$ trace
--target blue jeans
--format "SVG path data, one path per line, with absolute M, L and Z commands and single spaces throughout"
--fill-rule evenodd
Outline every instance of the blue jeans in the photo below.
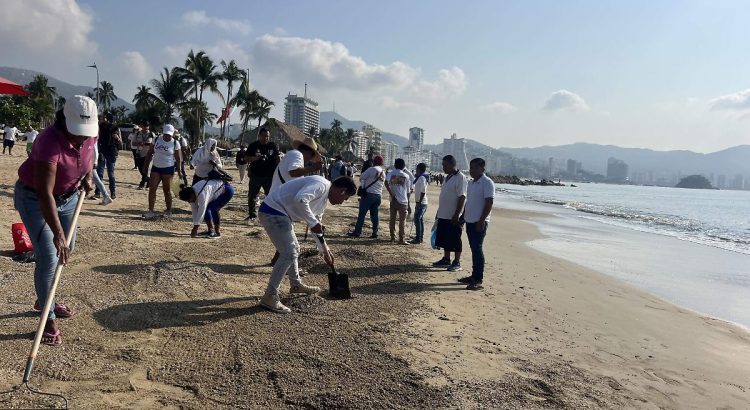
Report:
M 483 242 L 485 238 L 487 229 L 489 229 L 489 222 L 486 228 L 483 232 L 476 232 L 476 223 L 466 223 L 466 230 L 469 243 L 472 254 L 472 276 L 476 281 L 481 282 L 483 281 L 484 268 L 485 264 L 485 259 L 483 251 Z
M 369 210 L 372 226 L 372 234 L 377 236 L 379 225 L 379 207 L 381 203 L 381 195 L 377 194 L 367 193 L 360 199 L 359 208 L 359 213 L 353 234 L 357 236 L 361 235 L 365 217 Z
M 104 169 L 106 164 L 110 193 L 111 196 L 116 196 L 115 188 L 116 184 L 115 173 L 115 166 L 116 158 L 111 158 L 107 159 L 104 155 L 100 155 L 97 165 L 96 172 L 101 180 L 104 176 Z M 99 188 L 98 190 L 94 193 L 99 193 Z
M 427 209 L 427 205 L 417 204 L 415 208 L 415 212 L 413 217 L 416 231 L 415 241 L 419 242 L 423 241 L 424 231 L 424 216 Z
M 18 181 L 15 186 L 14 203 L 27 230 L 33 246 L 35 258 L 34 283 L 39 306 L 44 306 L 51 288 L 58 261 L 57 252 L 53 242 L 53 233 L 44 218 L 36 194 L 24 188 Z M 67 234 L 71 227 L 79 194 L 75 193 L 65 200 L 57 202 L 57 213 L 64 232 Z M 54 309 L 50 309 L 48 319 L 55 319 Z M 76 238 L 74 233 L 70 247 L 72 253 Z
M 230 201 L 234 194 L 234 189 L 229 183 L 225 183 L 225 191 L 217 198 L 211 202 L 207 205 L 206 212 L 204 217 L 204 221 L 207 222 L 211 221 L 216 225 L 220 225 L 220 219 L 219 210 L 225 206 Z

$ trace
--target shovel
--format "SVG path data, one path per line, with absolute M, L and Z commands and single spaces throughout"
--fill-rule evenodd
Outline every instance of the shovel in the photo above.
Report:
M 344 299 L 348 299 L 352 298 L 349 282 L 348 274 L 338 273 L 335 268 L 332 257 L 330 263 L 326 262 L 332 270 L 328 273 L 329 289 L 329 296 L 333 298 Z M 321 249 L 326 249 L 325 240 L 322 234 L 316 234 L 315 236 L 318 240 L 321 246 Z

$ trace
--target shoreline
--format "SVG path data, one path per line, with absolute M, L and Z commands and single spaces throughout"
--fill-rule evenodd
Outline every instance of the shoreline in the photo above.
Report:
M 467 291 L 436 293 L 428 303 L 433 314 L 415 319 L 408 325 L 419 330 L 405 345 L 400 354 L 412 357 L 415 367 L 440 375 L 430 380 L 437 385 L 475 384 L 484 397 L 496 397 L 499 403 L 513 403 L 507 408 L 523 408 L 562 403 L 573 407 L 638 408 L 717 408 L 723 404 L 731 408 L 745 408 L 750 401 L 750 385 L 745 379 L 750 370 L 750 333 L 733 323 L 705 317 L 602 273 L 533 249 L 527 243 L 545 236 L 528 220 L 545 214 L 495 208 L 485 244 L 487 262 L 485 295 Z M 456 277 L 444 271 L 428 274 L 427 281 L 433 284 L 448 283 Z M 470 254 L 465 243 L 464 272 L 470 268 Z M 467 407 L 475 408 L 477 398 L 465 397 Z M 507 385 L 523 388 L 507 394 Z M 436 259 L 437 251 L 424 254 Z M 495 392 L 498 388 L 506 390 L 504 395 Z M 591 392 L 579 390 L 585 384 Z

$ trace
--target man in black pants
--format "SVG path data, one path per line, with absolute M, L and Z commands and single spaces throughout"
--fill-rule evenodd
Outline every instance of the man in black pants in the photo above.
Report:
M 265 195 L 269 194 L 271 187 L 275 170 L 279 160 L 279 149 L 276 143 L 270 141 L 270 134 L 269 130 L 265 128 L 260 129 L 258 140 L 250 144 L 246 151 L 246 159 L 249 164 L 250 170 L 248 201 L 248 217 L 244 220 L 248 221 L 257 218 L 256 207 L 257 198 L 261 188 L 264 190 Z

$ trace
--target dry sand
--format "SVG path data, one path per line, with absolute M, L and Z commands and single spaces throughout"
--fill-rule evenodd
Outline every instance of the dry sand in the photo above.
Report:
M 273 249 L 260 226 L 246 226 L 240 222 L 245 213 L 247 185 L 241 186 L 226 212 L 221 240 L 190 239 L 189 208 L 182 202 L 172 220 L 146 221 L 140 218 L 146 203 L 146 192 L 135 190 L 138 177 L 129 154 L 124 151 L 118 163 L 118 199 L 106 208 L 87 200 L 81 220 L 76 252 L 64 271 L 59 296 L 79 312 L 75 318 L 60 320 L 64 345 L 58 348 L 42 347 L 32 379 L 33 385 L 67 395 L 73 408 L 662 408 L 747 408 L 750 404 L 750 335 L 737 327 L 688 312 L 594 272 L 531 250 L 523 243 L 539 235 L 531 225 L 518 220 L 525 215 L 496 210 L 487 240 L 488 268 L 485 292 L 468 292 L 455 283 L 456 274 L 431 269 L 428 264 L 441 255 L 424 247 L 408 247 L 367 239 L 354 240 L 343 236 L 354 220 L 356 200 L 329 210 L 325 219 L 340 271 L 348 273 L 356 299 L 341 302 L 314 296 L 285 299 L 295 312 L 283 316 L 258 309 L 257 302 L 267 282 Z M 11 202 L 20 157 L 1 156 L 0 167 L 0 233 L 0 309 L 0 390 L 19 384 L 36 322 L 33 312 L 33 265 L 12 262 L 10 224 L 19 220 Z M 20 390 L 0 396 L 0 407 L 51 406 L 60 402 Z M 309 251 L 300 260 L 308 282 L 326 288 L 325 264 Z M 465 274 L 470 268 L 470 252 L 464 253 Z

